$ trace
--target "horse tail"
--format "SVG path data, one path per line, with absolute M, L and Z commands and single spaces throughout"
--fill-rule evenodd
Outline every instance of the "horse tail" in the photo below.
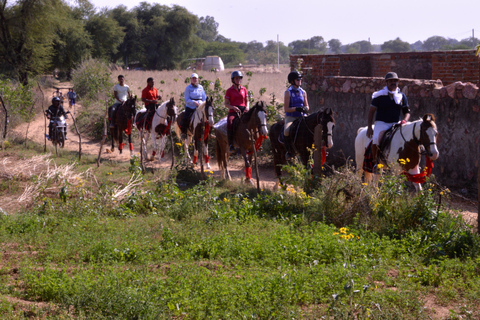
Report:
M 181 134 L 181 130 L 180 126 L 177 122 L 176 120 L 173 125 L 174 129 L 175 132 L 178 138 L 180 138 Z

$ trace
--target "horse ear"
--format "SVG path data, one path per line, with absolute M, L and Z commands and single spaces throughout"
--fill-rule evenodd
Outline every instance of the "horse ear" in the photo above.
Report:
M 425 114 L 423 118 L 423 121 L 427 121 L 428 122 L 432 121 L 432 119 L 433 115 L 429 114 Z

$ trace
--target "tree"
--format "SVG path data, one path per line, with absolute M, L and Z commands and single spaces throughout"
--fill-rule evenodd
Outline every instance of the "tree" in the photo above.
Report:
M 439 36 L 433 36 L 424 41 L 423 46 L 423 50 L 428 51 L 430 51 L 439 50 L 448 45 L 448 42 L 446 38 Z
M 29 81 L 29 77 L 36 75 L 44 71 L 50 66 L 52 51 L 52 46 L 57 24 L 56 15 L 63 13 L 64 5 L 58 0 L 19 0 L 10 5 L 7 4 L 7 0 L 2 0 L 0 8 L 0 23 L 2 32 L 0 34 L 0 66 L 2 72 L 19 80 L 23 85 L 27 85 Z
M 120 5 L 113 9 L 110 13 L 112 18 L 116 20 L 120 27 L 122 27 L 125 34 L 122 43 L 118 47 L 118 53 L 113 55 L 113 61 L 117 61 L 121 58 L 127 67 L 131 61 L 137 61 L 141 59 L 141 51 L 137 49 L 141 47 L 140 37 L 141 39 L 142 28 L 140 25 L 134 10 L 128 12 L 127 7 Z
M 90 17 L 87 21 L 85 27 L 92 39 L 93 45 L 91 49 L 92 58 L 108 59 L 110 61 L 114 61 L 114 57 L 118 52 L 118 48 L 125 36 L 124 28 L 121 27 L 115 19 L 113 19 L 108 11 L 104 11 Z
M 407 52 L 411 50 L 410 46 L 411 45 L 407 42 L 402 41 L 398 36 L 395 40 L 385 41 L 381 47 L 382 52 Z
M 372 44 L 368 41 L 362 40 L 364 41 L 358 41 L 356 42 L 345 46 L 347 54 L 348 53 L 366 53 L 375 51 L 373 49 L 373 48 Z
M 221 57 L 225 64 L 234 65 L 245 62 L 245 53 L 240 49 L 238 44 L 233 42 L 227 43 L 215 42 L 211 42 L 206 45 L 204 52 L 204 56 L 215 55 L 221 56 Z
M 324 54 L 326 51 L 327 44 L 321 36 L 315 36 L 307 40 L 297 40 L 292 42 L 287 45 L 290 47 L 293 54 Z
M 218 22 L 216 22 L 214 18 L 210 16 L 205 16 L 207 17 L 201 17 L 199 20 L 199 25 L 198 30 L 196 34 L 199 38 L 207 42 L 210 42 L 215 41 L 218 35 L 218 26 L 219 26 Z
M 341 40 L 336 39 L 332 39 L 328 41 L 328 46 L 329 44 L 330 49 L 333 53 L 338 54 L 342 53 L 341 47 L 342 45 L 340 41 Z

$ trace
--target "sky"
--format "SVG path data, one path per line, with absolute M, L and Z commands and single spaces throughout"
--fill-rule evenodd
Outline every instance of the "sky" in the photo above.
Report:
M 440 0 L 405 0 L 401 1 L 375 0 L 309 0 L 286 1 L 282 0 L 245 0 L 241 1 L 217 0 L 149 0 L 145 2 L 170 6 L 178 4 L 199 17 L 212 16 L 219 24 L 218 33 L 233 41 L 246 42 L 255 41 L 264 43 L 277 38 L 286 45 L 294 40 L 305 40 L 315 36 L 322 36 L 324 40 L 337 39 L 343 44 L 349 44 L 357 41 L 368 40 L 373 44 L 380 44 L 398 37 L 402 40 L 411 43 L 425 40 L 432 36 L 439 36 L 460 40 L 474 36 L 480 39 L 480 0 L 458 0 L 454 1 Z M 90 0 L 96 8 L 114 8 L 119 5 L 123 5 L 130 9 L 138 5 L 141 0 Z

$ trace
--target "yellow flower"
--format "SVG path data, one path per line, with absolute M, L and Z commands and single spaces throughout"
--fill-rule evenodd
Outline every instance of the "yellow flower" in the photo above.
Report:
M 183 145 L 179 142 L 177 142 L 176 144 L 177 146 L 181 146 Z
M 334 232 L 333 236 L 334 235 L 338 235 L 339 233 L 338 232 Z
M 410 159 L 408 158 L 405 160 L 408 162 L 410 162 Z
M 348 228 L 343 227 L 341 228 L 340 229 L 340 233 L 346 234 L 348 230 Z
M 362 185 L 367 186 L 369 184 L 367 183 L 362 183 Z
M 384 167 L 384 165 L 380 163 L 380 164 L 377 165 L 377 168 L 380 169 Z

